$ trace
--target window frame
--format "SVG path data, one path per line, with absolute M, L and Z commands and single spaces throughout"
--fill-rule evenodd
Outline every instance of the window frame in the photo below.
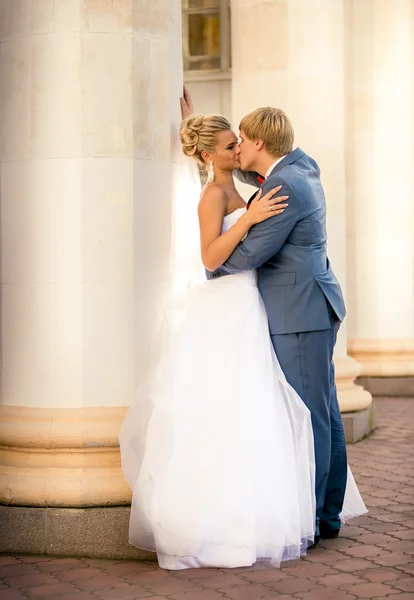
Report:
M 207 8 L 202 7 L 198 8 L 189 8 L 188 4 L 188 0 L 182 0 L 182 23 L 183 55 L 184 77 L 186 81 L 227 80 L 231 79 L 230 52 L 231 54 L 231 0 L 219 0 L 219 7 Z M 192 14 L 214 14 L 219 8 L 220 22 L 220 68 L 216 69 L 195 69 L 193 70 L 186 68 L 189 60 L 189 43 L 188 16 Z M 204 57 L 194 57 L 195 60 L 199 60 Z

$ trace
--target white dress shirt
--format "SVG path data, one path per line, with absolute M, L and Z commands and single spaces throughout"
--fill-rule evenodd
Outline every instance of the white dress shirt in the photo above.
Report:
M 283 156 L 279 158 L 270 166 L 265 175 L 265 179 L 267 179 L 270 175 L 272 171 L 279 162 L 283 160 L 283 157 L 284 159 L 286 155 Z

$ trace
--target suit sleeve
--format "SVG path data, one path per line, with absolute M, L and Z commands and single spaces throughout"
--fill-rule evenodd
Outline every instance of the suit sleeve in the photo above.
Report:
M 273 177 L 266 180 L 262 187 L 263 191 L 263 195 L 278 185 L 282 185 L 282 189 L 279 194 L 289 195 L 288 201 L 289 205 L 284 212 L 252 227 L 249 232 L 245 240 L 239 244 L 227 261 L 218 269 L 214 272 L 214 276 L 225 275 L 258 268 L 279 251 L 299 219 L 299 214 L 298 203 L 292 190 L 287 183 L 279 178 Z
M 243 171 L 240 169 L 238 169 L 234 171 L 235 178 L 236 177 L 240 182 L 252 185 L 256 187 L 260 187 L 260 184 L 258 178 L 257 180 L 258 174 L 258 173 L 250 171 Z

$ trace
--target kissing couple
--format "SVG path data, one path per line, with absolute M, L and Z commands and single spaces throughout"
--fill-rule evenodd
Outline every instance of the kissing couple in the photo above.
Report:
M 201 567 L 245 567 L 263 559 L 278 567 L 282 561 L 301 557 L 322 538 L 336 537 L 344 520 L 367 512 L 347 463 L 345 438 L 335 385 L 333 353 L 339 327 L 346 314 L 341 288 L 327 258 L 326 205 L 318 164 L 300 148 L 294 148 L 294 130 L 285 112 L 272 107 L 259 108 L 242 118 L 237 136 L 226 117 L 194 115 L 190 94 L 184 89 L 180 136 L 183 153 L 207 168 L 208 178 L 199 200 L 200 250 L 208 281 L 190 289 L 180 330 L 165 350 L 149 389 L 151 412 L 144 441 L 137 430 L 137 410 L 129 409 L 120 433 L 122 464 L 133 493 L 130 524 L 130 544 L 157 552 L 160 567 L 171 570 Z M 235 187 L 234 176 L 259 189 L 247 205 Z

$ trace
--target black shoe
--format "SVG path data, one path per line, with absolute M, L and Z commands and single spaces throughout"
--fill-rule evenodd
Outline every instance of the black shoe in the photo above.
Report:
M 325 539 L 334 539 L 338 537 L 339 535 L 339 531 L 337 530 L 323 530 L 323 528 L 321 528 L 320 531 L 320 538 Z
M 308 551 L 311 550 L 318 548 L 319 543 L 320 539 L 320 536 L 316 535 L 315 535 L 313 544 L 309 545 L 307 549 Z

